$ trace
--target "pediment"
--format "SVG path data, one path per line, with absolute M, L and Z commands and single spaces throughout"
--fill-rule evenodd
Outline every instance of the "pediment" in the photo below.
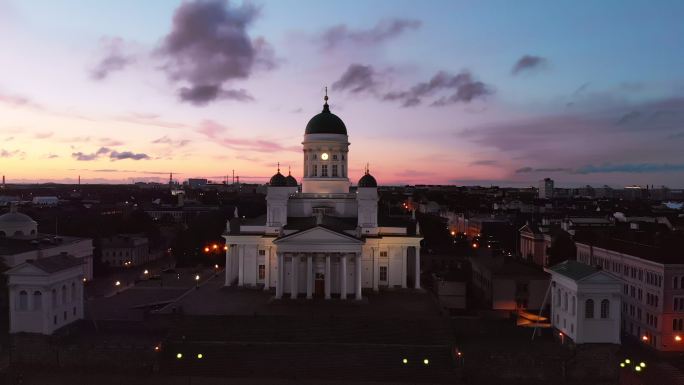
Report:
M 316 227 L 284 236 L 274 241 L 277 244 L 300 244 L 304 245 L 319 244 L 339 244 L 356 245 L 364 242 L 350 235 L 346 234 L 320 226 L 316 226 Z
M 620 281 L 611 274 L 604 271 L 599 271 L 595 273 L 579 280 L 582 284 L 590 284 L 597 283 L 595 284 L 609 283 L 613 284 L 614 283 L 619 283 Z
M 40 276 L 44 276 L 48 275 L 46 272 L 28 263 L 23 263 L 16 266 L 3 273 L 9 276 L 23 276 L 27 275 L 34 276 L 38 275 Z

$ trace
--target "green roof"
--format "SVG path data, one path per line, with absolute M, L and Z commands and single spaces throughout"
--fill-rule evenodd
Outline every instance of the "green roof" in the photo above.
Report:
M 548 269 L 554 272 L 558 273 L 567 277 L 573 280 L 577 281 L 587 277 L 599 271 L 596 267 L 572 260 L 567 260 L 563 262 L 553 266 Z

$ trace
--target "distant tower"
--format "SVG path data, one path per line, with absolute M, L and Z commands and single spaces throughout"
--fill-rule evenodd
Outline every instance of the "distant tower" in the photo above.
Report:
M 538 192 L 538 199 L 549 199 L 553 198 L 554 188 L 554 182 L 551 178 L 546 178 L 539 181 Z
M 3 175 L 2 180 L 2 188 L 5 188 L 6 187 L 5 180 L 5 175 Z
M 81 178 L 79 174 L 78 179 L 78 184 L 80 187 L 81 182 Z M 4 180 L 3 181 L 4 183 Z

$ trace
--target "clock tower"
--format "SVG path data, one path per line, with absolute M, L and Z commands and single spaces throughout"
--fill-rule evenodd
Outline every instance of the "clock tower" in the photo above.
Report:
M 350 145 L 345 124 L 339 117 L 331 113 L 326 89 L 325 101 L 322 112 L 314 116 L 307 124 L 303 144 L 304 167 L 302 183 L 302 192 L 327 194 L 332 193 L 348 193 L 350 185 L 348 174 L 348 149 Z

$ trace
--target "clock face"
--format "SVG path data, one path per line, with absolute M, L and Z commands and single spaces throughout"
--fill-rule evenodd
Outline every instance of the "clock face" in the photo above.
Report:
M 321 156 L 321 159 L 324 160 L 328 160 L 328 155 L 327 153 L 323 153 Z

